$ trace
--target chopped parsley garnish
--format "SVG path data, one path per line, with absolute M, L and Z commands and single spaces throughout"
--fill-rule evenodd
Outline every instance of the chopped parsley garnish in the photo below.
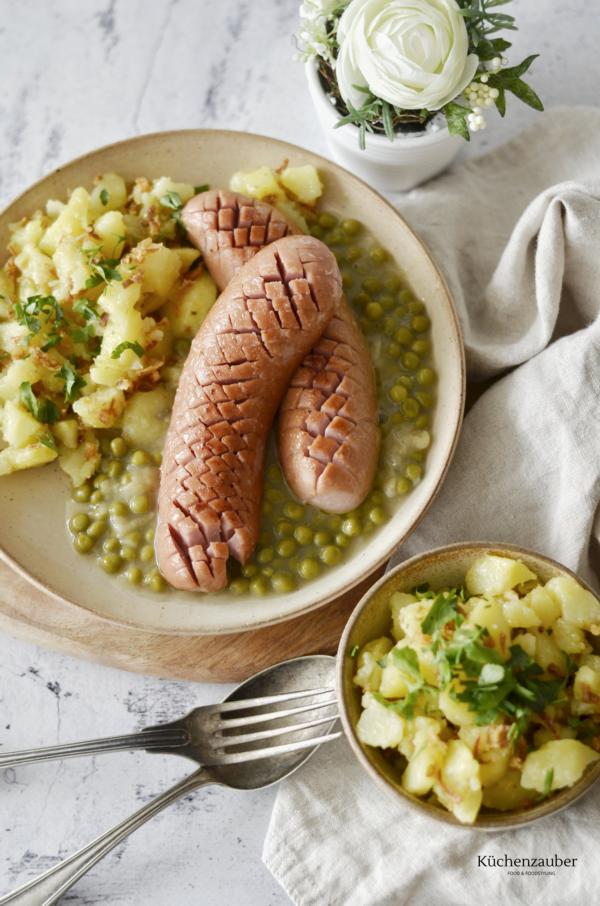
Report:
M 357 656 L 359 649 L 359 645 L 355 645 L 350 649 L 349 655 L 352 659 L 353 658 Z
M 107 205 L 109 201 L 109 193 L 107 189 L 103 188 L 100 193 L 99 197 L 101 202 L 103 206 Z
M 48 432 L 40 437 L 40 443 L 56 452 L 59 452 L 54 438 L 50 432 Z
M 432 605 L 421 625 L 423 633 L 429 635 L 433 635 L 442 630 L 447 623 L 453 621 L 458 626 L 463 621 L 463 617 L 458 613 L 457 609 L 458 597 L 453 591 L 448 593 L 439 593 L 434 597 Z
M 112 351 L 111 356 L 112 359 L 118 359 L 125 350 L 130 349 L 135 352 L 136 355 L 141 358 L 145 352 L 143 348 L 138 342 L 125 341 L 121 343 Z
M 174 211 L 179 211 L 182 209 L 183 205 L 182 199 L 178 193 L 174 191 L 169 191 L 159 199 L 161 205 Z
M 73 311 L 83 317 L 86 322 L 99 317 L 95 304 L 95 303 L 86 298 L 82 298 L 75 301 L 73 305 Z
M 119 263 L 119 259 L 107 259 L 91 260 L 90 263 L 93 273 L 87 280 L 85 284 L 85 289 L 93 288 L 99 285 L 103 282 L 107 283 L 112 280 L 121 282 L 122 278 L 116 268 Z
M 544 779 L 544 785 L 543 790 L 539 797 L 538 796 L 538 801 L 541 801 L 549 797 L 552 791 L 552 787 L 554 776 L 554 770 L 555 769 L 551 768 L 546 771 Z
M 36 397 L 30 382 L 22 382 L 20 386 L 20 400 L 37 420 L 43 423 L 53 423 L 58 420 L 60 413 L 58 408 L 51 400 L 41 397 Z
M 65 363 L 59 372 L 59 377 L 63 378 L 64 382 L 64 389 L 65 401 L 72 402 L 78 398 L 82 389 L 86 386 L 86 382 L 70 364 Z
M 52 319 L 55 325 L 60 325 L 64 320 L 64 314 L 61 306 L 52 295 L 46 296 L 38 295 L 34 295 L 27 298 L 24 303 L 17 302 L 14 306 L 14 313 L 16 321 L 21 325 L 26 326 L 30 333 L 34 335 L 40 332 L 41 325 L 41 317 L 47 323 Z

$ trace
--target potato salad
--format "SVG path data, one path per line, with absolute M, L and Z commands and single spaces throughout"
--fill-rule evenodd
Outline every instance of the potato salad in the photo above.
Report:
M 384 749 L 398 767 L 400 784 L 406 792 L 447 808 L 461 823 L 472 824 L 483 806 L 484 810 L 508 811 L 531 807 L 559 789 L 573 785 L 600 756 L 600 624 L 600 601 L 568 575 L 557 576 L 544 583 L 521 561 L 489 554 L 476 560 L 466 574 L 463 587 L 433 590 L 425 586 L 408 593 L 395 592 L 390 596 L 391 634 L 370 641 L 357 653 L 354 683 L 363 690 L 361 714 L 356 731 L 363 744 Z

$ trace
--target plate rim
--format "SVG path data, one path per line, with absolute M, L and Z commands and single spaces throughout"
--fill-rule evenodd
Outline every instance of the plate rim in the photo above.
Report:
M 100 146 L 70 159 L 47 173 L 29 185 L 0 210 L 0 219 L 5 219 L 12 208 L 27 198 L 31 192 L 66 169 L 84 162 L 98 154 L 154 139 L 166 139 L 177 136 L 195 136 L 238 137 L 246 139 L 264 141 L 280 146 L 290 152 L 308 154 L 337 171 L 346 179 L 350 179 L 376 197 L 400 222 L 420 247 L 440 282 L 457 339 L 460 392 L 451 443 L 444 464 L 428 498 L 406 532 L 394 541 L 393 546 L 382 554 L 367 572 L 354 581 L 346 582 L 336 590 L 290 614 L 279 614 L 232 629 L 228 627 L 207 631 L 155 628 L 141 625 L 137 621 L 104 615 L 85 605 L 64 596 L 33 575 L 18 561 L 7 552 L 0 540 L 0 559 L 26 581 L 63 606 L 77 609 L 103 622 L 116 627 L 131 629 L 151 635 L 165 635 L 184 638 L 234 635 L 238 633 L 256 631 L 303 616 L 328 604 L 351 591 L 354 587 L 377 571 L 418 527 L 436 498 L 446 477 L 456 451 L 464 417 L 466 394 L 466 359 L 463 330 L 453 297 L 444 274 L 435 260 L 426 242 L 418 235 L 396 207 L 376 189 L 347 169 L 318 153 L 290 142 L 259 133 L 221 128 L 187 128 L 172 130 L 160 130 L 123 139 Z

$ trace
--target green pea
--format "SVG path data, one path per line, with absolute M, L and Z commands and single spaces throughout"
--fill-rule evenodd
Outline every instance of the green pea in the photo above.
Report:
M 391 292 L 396 292 L 401 286 L 401 281 L 400 277 L 396 275 L 392 275 L 384 281 L 384 285 L 385 289 Z
M 317 547 L 323 547 L 329 544 L 331 536 L 328 532 L 320 531 L 315 534 L 314 538 L 314 542 Z
M 108 573 L 111 574 L 117 573 L 122 567 L 122 560 L 118 553 L 108 552 L 101 557 L 99 562 L 103 570 Z
M 377 505 L 381 505 L 384 501 L 384 496 L 380 490 L 373 490 L 369 496 L 369 500 L 372 504 Z
M 144 582 L 153 592 L 160 593 L 166 591 L 167 585 L 163 577 L 157 570 L 153 570 L 146 575 Z
M 137 559 L 137 551 L 134 546 L 128 545 L 123 545 L 120 552 L 122 557 L 125 561 L 132 561 Z
M 390 389 L 388 393 L 389 397 L 393 402 L 400 403 L 406 400 L 408 396 L 408 391 L 406 387 L 401 384 L 394 384 Z
M 422 407 L 427 408 L 431 408 L 433 404 L 434 400 L 431 394 L 424 391 L 416 392 L 415 396 Z
M 385 317 L 382 323 L 381 328 L 384 334 L 389 337 L 392 337 L 396 330 L 397 325 L 396 323 L 396 319 L 388 316 L 389 317 Z
M 425 338 L 419 338 L 414 341 L 411 346 L 412 351 L 413 351 L 421 356 L 423 356 L 429 352 L 431 348 L 431 344 L 429 340 Z
M 428 367 L 426 367 L 419 370 L 417 374 L 417 382 L 423 386 L 431 386 L 435 381 L 436 376 L 434 370 Z
M 69 522 L 69 526 L 72 532 L 76 533 L 85 531 L 88 527 L 90 523 L 90 517 L 85 513 L 81 512 L 73 515 Z
M 120 482 L 121 486 L 124 486 L 130 482 L 131 482 L 132 478 L 132 475 L 127 469 L 123 474 Z
M 403 496 L 409 493 L 412 488 L 411 482 L 405 477 L 402 477 L 397 480 L 396 485 L 396 494 Z
M 266 576 L 264 577 L 270 578 L 274 573 L 274 568 L 270 566 L 266 566 L 261 569 L 261 575 Z
M 414 482 L 418 482 L 422 478 L 423 470 L 421 465 L 417 463 L 409 463 L 405 469 L 405 474 L 408 479 Z
M 373 321 L 378 319 L 382 316 L 383 312 L 383 308 L 381 304 L 377 302 L 370 302 L 366 307 L 365 311 L 368 318 Z
M 304 506 L 294 502 L 290 502 L 285 504 L 283 508 L 283 512 L 286 517 L 290 519 L 299 520 L 304 516 Z
M 112 439 L 110 443 L 110 449 L 113 455 L 119 458 L 123 457 L 127 453 L 128 447 L 125 441 L 122 437 L 117 437 Z
M 387 252 L 383 248 L 379 247 L 373 247 L 369 252 L 369 256 L 372 261 L 377 264 L 381 264 L 385 260 L 387 256 Z
M 360 222 L 355 219 L 346 219 L 342 221 L 341 226 L 342 230 L 349 236 L 354 236 L 358 234 L 361 230 L 361 226 Z
M 152 526 L 151 527 L 147 529 L 144 535 L 145 540 L 149 543 L 153 543 L 154 542 L 155 532 L 155 528 L 156 527 Z
M 342 517 L 334 514 L 329 516 L 326 521 L 328 526 L 331 531 L 335 532 L 340 530 L 342 525 L 343 521 Z
M 115 501 L 110 504 L 109 508 L 109 512 L 113 515 L 118 517 L 122 517 L 126 515 L 129 511 L 127 505 L 121 501 Z
M 241 570 L 242 574 L 245 578 L 252 578 L 256 576 L 259 571 L 257 566 L 253 563 L 248 563 L 243 566 Z
M 295 528 L 293 532 L 294 537 L 297 542 L 302 545 L 306 545 L 311 543 L 313 539 L 313 532 L 308 526 L 300 525 Z
M 338 229 L 333 229 L 329 234 L 327 238 L 327 243 L 331 245 L 335 245 L 340 244 L 344 242 L 344 236 L 342 232 Z
M 359 520 L 355 517 L 351 517 L 344 520 L 341 529 L 342 533 L 350 537 L 354 537 L 360 533 L 361 527 Z
M 394 334 L 394 340 L 401 345 L 409 345 L 413 338 L 412 332 L 405 327 L 400 327 Z
M 420 314 L 425 310 L 425 306 L 423 302 L 414 298 L 411 298 L 408 304 L 408 308 L 411 313 L 416 314 Z
M 111 439 L 107 437 L 102 437 L 99 442 L 100 450 L 102 454 L 106 456 L 110 455 L 111 451 Z
M 398 382 L 402 384 L 408 388 L 412 388 L 414 381 L 414 377 L 411 375 L 403 375 L 398 378 Z
M 411 326 L 417 333 L 421 333 L 425 332 L 429 329 L 430 325 L 429 318 L 425 315 L 418 315 L 413 318 L 411 322 Z
M 267 578 L 263 576 L 257 576 L 250 581 L 249 586 L 249 590 L 252 595 L 259 596 L 263 596 L 268 593 L 270 584 Z
M 390 427 L 396 427 L 404 422 L 404 417 L 401 412 L 397 411 L 390 415 L 388 421 Z
M 109 477 L 114 478 L 118 477 L 122 474 L 123 470 L 123 465 L 121 461 L 115 460 L 108 464 L 107 473 Z
M 246 579 L 238 578 L 231 581 L 228 587 L 230 592 L 236 596 L 240 596 L 247 593 L 249 588 L 249 583 Z
M 361 292 L 357 293 L 354 299 L 355 303 L 359 305 L 364 307 L 371 301 L 371 297 L 365 292 L 361 291 Z
M 274 591 L 278 593 L 289 593 L 295 590 L 297 586 L 296 580 L 289 572 L 275 572 L 271 579 L 271 584 Z
M 133 531 L 128 533 L 124 536 L 123 541 L 127 544 L 131 546 L 137 546 L 141 543 L 142 537 L 141 532 L 137 531 Z
M 96 539 L 102 536 L 106 532 L 107 528 L 107 522 L 105 519 L 93 521 L 87 530 L 87 533 L 91 538 Z
M 293 524 L 288 521 L 284 520 L 279 520 L 275 526 L 274 532 L 277 537 L 287 537 L 293 534 L 295 530 Z
M 93 505 L 94 504 L 100 503 L 104 501 L 104 495 L 100 490 L 96 490 L 91 494 L 90 501 Z
M 422 413 L 415 421 L 415 426 L 420 429 L 425 429 L 429 427 L 430 421 L 429 417 L 427 413 Z
M 130 566 L 125 573 L 125 577 L 130 584 L 137 585 L 141 583 L 143 576 L 142 570 L 138 567 L 134 566 Z
M 350 246 L 346 252 L 346 260 L 350 263 L 356 262 L 360 258 L 362 254 L 362 250 L 356 246 Z
M 149 454 L 142 450 L 137 450 L 132 453 L 131 458 L 131 463 L 136 466 L 141 466 L 150 464 L 152 460 Z
M 154 558 L 154 549 L 152 545 L 144 545 L 140 551 L 140 559 L 144 562 L 151 562 Z
M 409 351 L 404 354 L 402 358 L 402 362 L 405 368 L 410 370 L 414 370 L 419 367 L 420 361 L 419 357 L 414 353 Z
M 389 295 L 381 295 L 379 301 L 385 311 L 391 311 L 395 305 L 395 301 L 393 297 Z
M 415 418 L 418 414 L 420 410 L 420 406 L 416 399 L 409 398 L 405 400 L 402 404 L 402 410 L 404 414 L 407 418 Z
M 385 522 L 387 517 L 384 509 L 380 506 L 376 506 L 369 510 L 368 517 L 371 523 L 375 525 L 381 525 Z
M 79 532 L 75 537 L 73 542 L 76 549 L 79 553 L 89 553 L 92 549 L 94 545 L 94 539 L 84 532 Z
M 304 579 L 314 579 L 320 574 L 320 566 L 317 560 L 313 558 L 305 558 L 298 563 L 298 574 Z
M 259 563 L 263 564 L 267 564 L 273 559 L 274 553 L 273 548 L 267 547 L 259 551 L 257 555 L 257 559 Z
M 101 473 L 94 476 L 92 480 L 92 484 L 94 488 L 98 489 L 106 480 L 106 476 Z
M 337 546 L 341 548 L 345 548 L 349 546 L 350 542 L 350 538 L 342 532 L 336 534 L 334 539 Z
M 72 494 L 72 498 L 76 501 L 82 503 L 88 502 L 92 493 L 91 488 L 89 484 L 84 484 L 76 488 L 75 488 Z
M 332 566 L 339 564 L 342 559 L 342 553 L 340 549 L 334 545 L 328 545 L 323 547 L 319 554 L 320 558 L 325 565 Z
M 415 451 L 411 454 L 413 459 L 419 462 L 422 462 L 424 458 L 424 453 L 421 451 Z
M 282 502 L 285 498 L 284 494 L 281 490 L 274 488 L 267 488 L 265 495 L 266 499 L 273 503 L 278 503 Z
M 318 218 L 318 224 L 325 229 L 331 229 L 337 225 L 337 218 L 328 212 L 322 212 Z
M 137 514 L 146 514 L 150 508 L 150 502 L 146 494 L 141 494 L 133 497 L 129 503 L 129 507 L 132 513 Z
M 286 538 L 280 542 L 277 546 L 277 552 L 280 557 L 289 558 L 295 553 L 296 549 L 296 545 L 295 541 L 291 538 Z
M 378 292 L 381 288 L 381 281 L 377 277 L 369 276 L 362 280 L 362 285 L 363 289 L 369 293 L 374 293 Z
M 119 540 L 115 536 L 111 536 L 104 541 L 102 547 L 103 551 L 111 553 L 118 552 L 120 551 L 120 544 Z

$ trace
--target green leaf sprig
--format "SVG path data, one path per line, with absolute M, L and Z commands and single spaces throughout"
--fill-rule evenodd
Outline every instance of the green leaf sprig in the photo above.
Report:
M 116 346 L 111 353 L 111 359 L 118 359 L 125 350 L 130 349 L 140 358 L 144 355 L 144 349 L 138 342 L 124 341 Z
M 22 403 L 39 422 L 50 424 L 55 422 L 59 419 L 60 412 L 55 403 L 48 399 L 41 397 L 37 397 L 30 382 L 22 382 L 20 386 L 20 398 Z
M 81 394 L 82 389 L 86 386 L 86 382 L 71 364 L 65 362 L 58 374 L 64 381 L 64 397 L 66 402 L 74 402 Z

